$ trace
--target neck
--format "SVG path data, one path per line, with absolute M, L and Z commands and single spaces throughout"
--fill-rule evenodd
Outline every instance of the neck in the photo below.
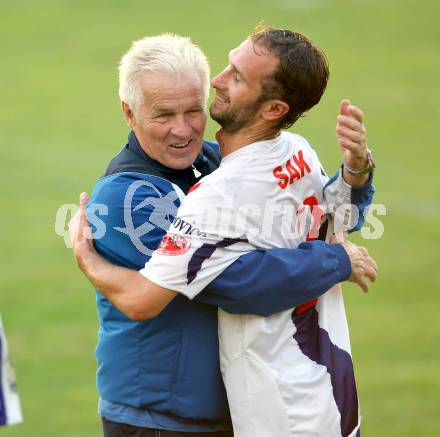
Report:
M 250 144 L 260 141 L 273 139 L 279 134 L 279 130 L 269 129 L 258 126 L 253 126 L 248 128 L 244 128 L 236 132 L 229 132 L 221 128 L 216 132 L 216 138 L 220 146 L 222 158 Z

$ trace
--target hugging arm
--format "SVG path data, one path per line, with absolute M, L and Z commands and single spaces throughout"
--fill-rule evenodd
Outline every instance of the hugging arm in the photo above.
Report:
M 218 306 L 230 313 L 237 314 L 253 314 L 266 316 L 295 307 L 312 299 L 318 297 L 334 285 L 347 279 L 352 275 L 350 259 L 342 246 L 338 244 L 328 244 L 321 241 L 314 241 L 301 244 L 297 249 L 284 249 L 256 250 L 240 257 L 195 298 L 200 301 Z
M 69 224 L 69 231 L 73 250 L 78 266 L 93 285 L 97 289 L 122 312 L 134 320 L 143 320 L 155 317 L 166 307 L 178 293 L 158 285 L 141 275 L 138 271 L 111 263 L 96 252 L 86 214 L 86 206 L 89 199 L 84 192 L 80 198 L 80 209 Z

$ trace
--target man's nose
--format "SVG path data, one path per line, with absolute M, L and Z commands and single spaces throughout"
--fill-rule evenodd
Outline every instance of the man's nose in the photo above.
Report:
M 213 78 L 212 78 L 211 82 L 211 86 L 216 89 L 224 88 L 225 84 L 226 77 L 228 72 L 228 68 L 225 68 L 225 69 Z
M 192 131 L 192 128 L 188 120 L 186 120 L 184 116 L 180 116 L 182 117 L 177 117 L 173 126 L 171 130 L 171 134 L 180 139 L 188 139 Z

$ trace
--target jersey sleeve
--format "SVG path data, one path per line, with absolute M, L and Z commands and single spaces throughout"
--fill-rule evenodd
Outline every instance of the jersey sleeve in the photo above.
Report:
M 265 250 L 259 249 L 243 255 L 231 265 L 217 278 L 205 288 L 204 292 L 195 297 L 199 301 L 220 307 L 230 314 L 253 314 L 266 317 L 281 311 L 293 308 L 321 295 L 336 284 L 345 280 L 351 275 L 351 267 L 349 258 L 343 247 L 338 244 L 328 244 L 322 241 L 317 240 L 301 244 L 296 249 L 278 248 Z
M 336 226 L 341 226 L 344 231 L 352 232 L 360 229 L 363 225 L 365 221 L 365 212 L 372 202 L 375 188 L 372 182 L 372 173 L 367 181 L 364 185 L 353 186 L 347 183 L 343 177 L 343 166 L 329 179 L 321 164 L 315 150 L 308 143 L 302 136 L 296 136 L 299 140 L 310 147 L 313 151 L 314 156 L 320 167 L 320 175 L 323 188 L 323 200 L 326 211 L 333 216 Z
M 358 231 L 363 225 L 365 221 L 365 211 L 371 205 L 375 191 L 374 185 L 372 183 L 372 174 L 366 184 L 355 186 L 351 186 L 342 177 L 342 168 L 329 179 L 322 170 L 324 188 L 323 190 L 325 203 L 334 217 L 335 223 L 343 227 L 343 230 L 350 232 Z
M 150 260 L 140 272 L 144 276 L 151 281 L 165 288 L 181 293 L 191 299 L 198 294 L 230 265 L 243 254 L 249 252 L 252 248 L 247 241 L 244 229 L 237 226 L 236 209 L 216 187 L 211 184 L 202 183 L 186 196 L 168 232 L 162 240 L 158 248 L 153 254 Z

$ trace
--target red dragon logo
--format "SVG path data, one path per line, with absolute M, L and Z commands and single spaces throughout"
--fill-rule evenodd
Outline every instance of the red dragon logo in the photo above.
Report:
M 181 236 L 174 234 L 166 234 L 163 238 L 157 250 L 156 251 L 158 254 L 170 256 L 176 256 L 181 255 L 187 252 L 191 246 L 191 244 L 188 240 Z

